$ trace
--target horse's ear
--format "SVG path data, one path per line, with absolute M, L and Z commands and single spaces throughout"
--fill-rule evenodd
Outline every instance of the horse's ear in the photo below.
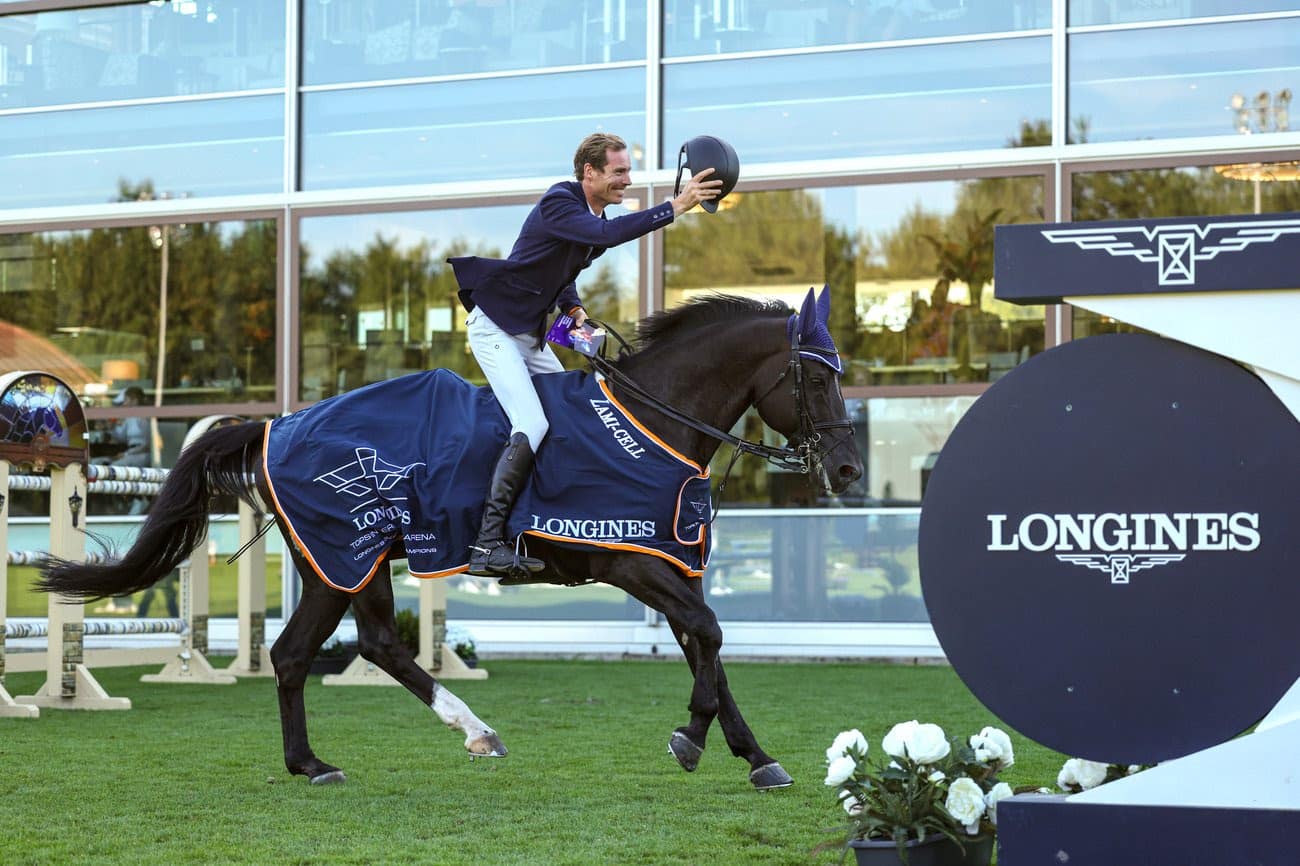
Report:
M 800 342 L 806 342 L 813 337 L 818 319 L 817 314 L 817 303 L 815 297 L 814 289 L 810 288 L 799 312 L 799 334 Z
M 823 288 L 816 302 L 817 320 L 824 325 L 828 325 L 830 312 L 831 296 L 828 283 Z

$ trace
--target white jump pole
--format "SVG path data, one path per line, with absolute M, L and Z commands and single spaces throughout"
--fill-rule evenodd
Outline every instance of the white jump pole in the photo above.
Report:
M 419 650 L 415 662 L 438 679 L 486 679 L 489 672 L 481 668 L 470 668 L 446 643 L 446 608 L 448 591 L 444 578 L 422 579 L 419 586 Z M 359 654 L 342 673 L 325 675 L 322 679 L 323 685 L 399 685 L 397 681 Z
M 240 677 L 274 677 L 274 670 L 265 640 L 266 598 L 266 542 L 263 536 L 256 539 L 238 561 L 238 649 L 234 662 L 224 670 L 225 674 Z M 241 540 L 255 538 L 262 525 L 263 515 L 241 500 L 238 509 L 239 536 Z
M 7 614 L 7 598 L 8 564 L 7 557 L 0 558 L 0 718 L 37 718 L 40 711 L 38 706 L 17 703 L 5 689 L 5 626 Z M 8 489 L 9 461 L 0 460 L 0 550 L 8 550 L 8 534 L 9 500 Z
M 84 606 L 58 594 L 51 594 L 48 601 L 49 645 L 46 655 L 46 682 L 34 695 L 17 697 L 18 703 L 49 708 L 91 710 L 122 710 L 131 708 L 130 699 L 109 696 L 84 664 Z M 84 508 L 86 486 L 82 464 L 73 463 L 65 468 L 52 466 L 50 472 L 50 551 L 56 556 L 72 561 L 85 559 L 85 535 L 80 526 Z

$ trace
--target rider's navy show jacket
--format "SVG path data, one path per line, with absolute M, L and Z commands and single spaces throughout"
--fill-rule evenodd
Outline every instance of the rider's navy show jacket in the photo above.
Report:
M 530 212 L 508 258 L 501 260 L 473 256 L 449 258 L 460 287 L 459 296 L 467 311 L 479 305 L 489 318 L 508 334 L 543 333 L 547 315 L 553 308 L 566 313 L 581 305 L 575 284 L 576 276 L 609 248 L 639 237 L 674 220 L 672 202 L 610 219 L 592 214 L 579 182 L 567 181 L 553 185 Z

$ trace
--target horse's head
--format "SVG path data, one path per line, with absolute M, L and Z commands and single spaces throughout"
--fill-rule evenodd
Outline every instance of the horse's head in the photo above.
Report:
M 774 384 L 758 397 L 755 406 L 766 424 L 789 439 L 792 447 L 801 452 L 811 472 L 815 472 L 826 489 L 838 494 L 863 475 L 863 466 L 840 388 L 841 362 L 828 329 L 830 306 L 829 288 L 824 288 L 819 299 L 810 290 L 799 313 L 790 317 L 787 327 L 789 350 L 785 368 Z

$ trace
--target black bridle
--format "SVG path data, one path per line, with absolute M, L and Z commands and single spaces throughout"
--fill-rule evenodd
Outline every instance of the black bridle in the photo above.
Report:
M 806 353 L 831 358 L 835 353 L 824 349 L 800 345 L 798 314 L 791 315 L 791 341 L 789 361 L 776 381 L 755 400 L 753 405 L 757 406 L 789 377 L 792 381 L 793 398 L 798 416 L 799 429 L 790 439 L 796 447 L 766 445 L 746 440 L 719 429 L 675 408 L 646 390 L 600 355 L 589 356 L 592 367 L 612 382 L 668 417 L 712 438 L 731 445 L 734 451 L 718 490 L 719 499 L 734 464 L 742 453 L 754 454 L 783 469 L 810 474 L 815 466 L 825 480 L 819 449 L 823 430 L 852 427 L 852 422 L 847 419 L 835 421 L 814 421 L 808 408 L 800 357 Z M 620 352 L 630 348 L 620 334 L 606 323 L 592 320 L 614 336 L 621 346 Z

